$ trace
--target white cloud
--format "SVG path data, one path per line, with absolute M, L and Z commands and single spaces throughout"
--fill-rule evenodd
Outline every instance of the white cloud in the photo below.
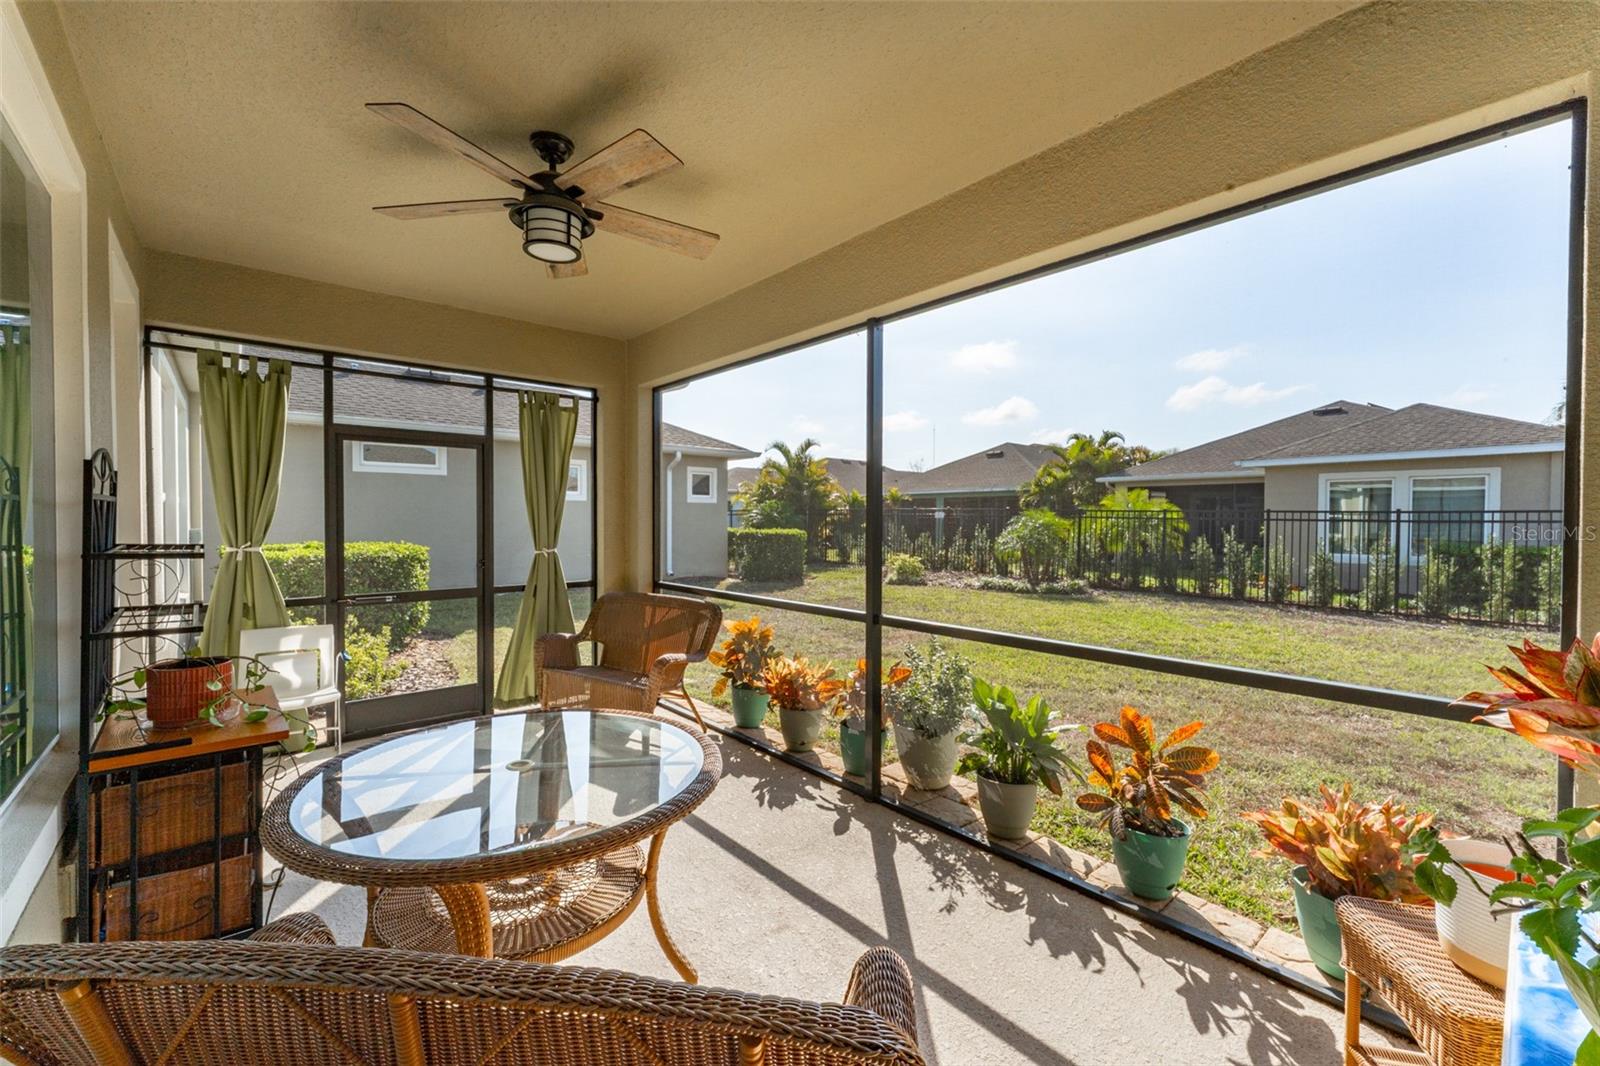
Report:
M 968 412 L 962 416 L 962 421 L 968 425 L 983 426 L 994 426 L 1023 421 L 1037 417 L 1039 410 L 1033 402 L 1022 396 L 1013 396 L 996 405 Z
M 1193 352 L 1177 360 L 1174 365 L 1181 370 L 1208 374 L 1220 371 L 1244 355 L 1244 349 L 1241 345 L 1225 349 L 1206 349 Z
M 1262 381 L 1246 385 L 1236 385 L 1217 375 L 1210 375 L 1197 382 L 1179 387 L 1165 401 L 1166 408 L 1177 411 L 1190 411 L 1216 405 L 1241 406 L 1255 406 L 1276 401 L 1307 389 L 1308 385 L 1296 385 L 1273 389 L 1266 387 Z
M 792 418 L 789 424 L 793 432 L 808 437 L 817 437 L 825 431 L 826 427 L 822 422 L 800 415 Z
M 907 410 L 884 416 L 883 427 L 886 432 L 903 432 L 917 430 L 925 427 L 929 424 L 929 420 L 915 410 Z
M 950 367 L 955 370 L 968 373 L 985 373 L 1014 368 L 1018 365 L 1017 342 L 1009 341 L 992 341 L 967 345 L 950 354 L 948 361 Z

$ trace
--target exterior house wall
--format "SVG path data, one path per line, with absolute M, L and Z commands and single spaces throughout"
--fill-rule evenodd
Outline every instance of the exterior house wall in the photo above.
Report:
M 668 562 L 668 538 L 664 515 L 660 541 L 662 556 L 660 573 L 678 579 L 697 577 L 726 577 L 729 567 L 728 538 L 727 460 L 685 454 L 675 468 L 668 472 L 673 456 L 663 455 L 658 474 L 660 498 L 669 502 L 671 518 L 671 537 L 670 566 Z M 711 501 L 688 499 L 689 470 L 709 468 L 714 474 L 715 492 Z
M 1265 506 L 1270 510 L 1322 510 L 1326 506 L 1320 496 L 1319 482 L 1322 476 L 1377 474 L 1381 475 L 1452 470 L 1499 470 L 1500 510 L 1552 510 L 1561 508 L 1562 461 L 1560 453 L 1530 453 L 1493 456 L 1469 456 L 1456 458 L 1366 462 L 1266 468 Z
M 344 448 L 347 540 L 406 540 L 430 547 L 430 585 L 435 588 L 463 587 L 475 584 L 475 530 L 462 518 L 476 513 L 476 472 L 458 462 L 441 475 L 351 470 L 350 445 Z M 269 536 L 271 543 L 324 539 L 321 425 L 293 424 L 286 429 L 284 485 Z M 495 562 L 494 585 L 509 585 L 525 583 L 532 559 L 531 537 L 524 504 L 520 451 L 516 440 L 498 439 L 494 442 Z M 557 545 L 568 581 L 592 579 L 591 550 L 592 510 L 588 501 L 568 500 Z M 214 516 L 206 525 L 208 578 L 219 551 Z M 295 491 L 293 474 L 297 470 L 311 472 L 312 491 Z M 572 459 L 583 461 L 592 473 L 592 450 L 586 446 L 575 446 Z M 427 506 L 405 506 L 404 499 L 414 493 L 428 494 Z M 207 486 L 205 498 L 206 514 L 213 517 L 216 512 Z

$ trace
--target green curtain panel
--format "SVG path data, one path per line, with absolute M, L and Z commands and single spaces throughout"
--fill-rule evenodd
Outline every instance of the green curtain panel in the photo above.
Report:
M 279 498 L 291 366 L 284 360 L 270 359 L 262 376 L 257 357 L 236 356 L 231 363 L 216 350 L 198 352 L 202 435 L 218 518 L 222 556 L 211 592 L 200 643 L 202 654 L 237 656 L 241 630 L 288 625 L 289 620 L 281 591 L 261 550 Z
M 525 499 L 531 527 L 534 556 L 502 670 L 496 684 L 495 702 L 506 705 L 530 702 L 536 695 L 533 672 L 534 646 L 541 634 L 574 631 L 574 623 L 563 569 L 556 548 L 563 516 L 571 455 L 578 419 L 576 400 L 547 393 L 524 392 L 519 395 L 519 419 Z
M 25 765 L 36 755 L 35 720 L 28 710 L 34 691 L 34 625 L 31 589 L 31 561 L 27 549 L 32 481 L 32 444 L 30 350 L 30 328 L 24 324 L 0 324 L 0 458 L 9 470 L 0 469 L 0 479 L 16 477 L 15 494 L 0 481 L 0 533 L 6 553 L 3 560 L 11 572 L 0 573 L 0 610 L 18 613 L 21 631 L 6 637 L 19 643 L 13 654 L 20 652 L 21 719 L 26 732 L 21 762 Z

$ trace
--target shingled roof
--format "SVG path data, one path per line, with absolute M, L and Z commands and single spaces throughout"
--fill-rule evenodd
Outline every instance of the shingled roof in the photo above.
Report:
M 1559 425 L 1544 424 L 1420 403 L 1257 453 L 1240 461 L 1248 465 L 1297 465 L 1379 455 L 1432 456 L 1441 453 L 1487 454 L 1502 450 L 1555 451 L 1563 447 L 1566 429 Z
M 884 467 L 884 489 L 898 488 L 904 494 L 917 496 L 1018 491 L 1055 454 L 1049 445 L 1005 442 L 925 471 L 908 471 Z M 826 457 L 829 472 L 845 492 L 866 492 L 866 463 L 861 460 Z M 736 491 L 756 476 L 758 467 L 738 467 L 729 469 L 730 491 Z
M 1239 468 L 1240 461 L 1338 430 L 1347 429 L 1393 413 L 1388 407 L 1340 400 L 1187 449 L 1181 450 L 1159 459 L 1132 467 L 1120 474 L 1099 479 L 1109 483 L 1176 479 L 1261 477 L 1261 471 Z
M 447 432 L 481 432 L 484 416 L 484 390 L 481 386 L 451 385 L 416 377 L 359 373 L 334 369 L 335 417 L 359 424 L 438 429 Z M 662 441 L 663 449 L 680 449 L 700 454 L 720 454 L 732 459 L 751 458 L 758 454 L 735 444 L 663 422 Z M 323 413 L 323 374 L 314 371 L 291 374 L 289 409 L 292 421 L 320 421 Z M 498 435 L 515 435 L 519 428 L 516 399 L 510 389 L 496 392 L 494 407 L 494 429 Z M 585 445 L 592 443 L 594 406 L 591 400 L 579 399 L 576 441 Z

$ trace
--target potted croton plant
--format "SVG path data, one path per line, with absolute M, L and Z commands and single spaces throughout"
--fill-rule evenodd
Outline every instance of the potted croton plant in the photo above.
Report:
M 1422 904 L 1428 900 L 1415 878 L 1420 859 L 1412 839 L 1432 827 L 1432 813 L 1407 814 L 1405 807 L 1389 799 L 1380 804 L 1355 802 L 1350 782 L 1345 782 L 1337 792 L 1322 784 L 1319 802 L 1285 798 L 1279 810 L 1244 812 L 1243 817 L 1260 827 L 1270 848 L 1258 854 L 1277 854 L 1296 864 L 1291 873 L 1296 915 L 1307 950 L 1318 969 L 1336 980 L 1342 980 L 1342 936 L 1335 916 L 1334 901 L 1344 896 Z
M 719 647 L 708 654 L 708 660 L 722 672 L 712 691 L 713 698 L 719 698 L 731 688 L 732 712 L 736 726 L 743 728 L 760 728 L 769 707 L 769 699 L 762 680 L 763 671 L 768 661 L 779 654 L 773 644 L 774 631 L 771 626 L 763 625 L 758 615 L 747 619 L 729 621 L 724 624 L 729 634 Z
M 987 724 L 964 739 L 974 748 L 960 759 L 959 773 L 976 775 L 980 808 L 988 835 L 1003 839 L 1025 838 L 1036 807 L 1038 784 L 1043 783 L 1055 796 L 1063 795 L 1061 776 L 1069 772 L 1082 782 L 1084 774 L 1060 745 L 1060 732 L 1079 728 L 1073 725 L 1052 729 L 1051 709 L 1042 696 L 1035 696 L 1022 705 L 1010 689 L 975 678 L 972 683 L 974 702 Z
M 834 677 L 831 664 L 814 664 L 802 657 L 781 656 L 768 661 L 762 673 L 763 684 L 772 704 L 779 712 L 781 731 L 787 751 L 800 753 L 812 751 L 824 728 L 826 708 L 844 686 L 844 682 Z
M 899 763 L 911 787 L 934 791 L 948 786 L 957 762 L 957 745 L 963 729 L 972 716 L 973 692 L 970 661 L 932 638 L 924 649 L 910 648 L 903 661 L 911 676 L 884 692 L 885 717 L 893 723 L 895 747 Z
M 1525 820 L 1515 845 L 1506 842 L 1508 873 L 1482 869 L 1464 858 L 1431 831 L 1417 835 L 1412 850 L 1422 858 L 1416 872 L 1419 886 L 1441 906 L 1455 912 L 1467 905 L 1487 911 L 1491 919 L 1514 914 L 1521 934 L 1554 960 L 1590 1031 L 1576 1049 L 1576 1066 L 1600 1065 L 1600 949 L 1593 915 L 1600 907 L 1600 807 L 1579 806 L 1559 811 L 1554 817 Z M 1595 784 L 1600 784 L 1600 635 L 1590 645 L 1576 640 L 1566 653 L 1527 642 L 1511 649 L 1523 669 L 1489 668 L 1492 675 L 1507 687 L 1504 691 L 1470 693 L 1459 701 L 1480 710 L 1476 720 L 1513 733 L 1551 754 Z M 1558 846 L 1542 852 L 1534 842 L 1542 840 Z
M 840 756 L 846 773 L 861 777 L 866 777 L 869 763 L 866 728 L 867 665 L 865 658 L 859 659 L 834 705 L 834 713 L 839 729 Z M 896 663 L 883 671 L 880 690 L 883 694 L 885 708 L 880 738 L 880 751 L 886 740 L 890 718 L 888 708 L 890 691 L 905 683 L 912 675 L 912 670 L 900 663 Z
M 1208 747 L 1184 744 L 1204 727 L 1198 720 L 1172 730 L 1158 746 L 1153 720 L 1130 706 L 1122 707 L 1118 723 L 1097 722 L 1086 745 L 1089 770 L 1086 781 L 1091 790 L 1077 797 L 1078 808 L 1100 815 L 1100 824 L 1111 834 L 1113 856 L 1125 886 L 1137 896 L 1162 901 L 1173 896 L 1183 873 L 1190 842 L 1191 827 L 1176 816 L 1175 808 L 1199 820 L 1209 816 L 1204 803 L 1205 775 L 1216 769 L 1220 756 Z M 1129 751 L 1128 764 L 1117 767 L 1114 747 Z

